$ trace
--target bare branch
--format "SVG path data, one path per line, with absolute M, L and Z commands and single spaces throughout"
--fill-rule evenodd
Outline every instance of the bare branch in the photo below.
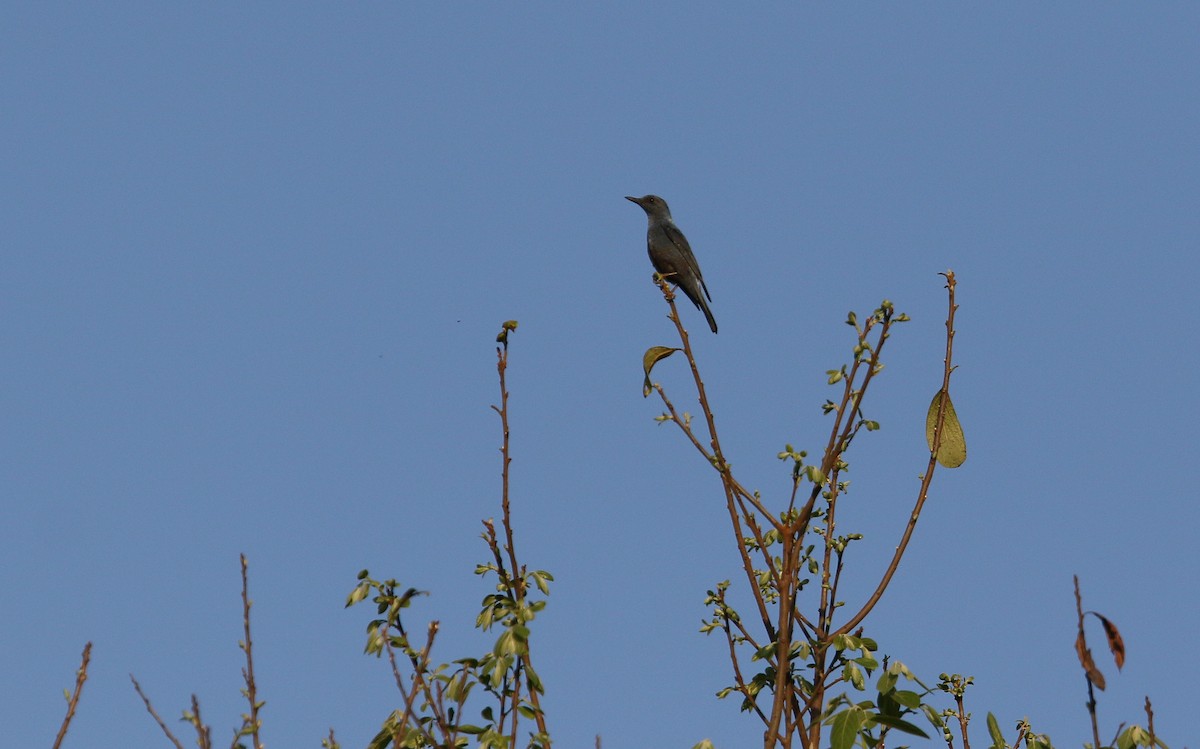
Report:
M 244 641 L 240 644 L 246 655 L 246 665 L 242 672 L 246 688 L 244 694 L 249 702 L 249 711 L 242 730 L 249 728 L 252 741 L 252 749 L 264 749 L 259 737 L 261 721 L 258 715 L 260 704 L 257 695 L 252 654 L 250 611 L 252 604 L 248 596 L 248 564 L 245 554 L 240 554 L 240 561 L 242 584 L 241 594 L 243 607 Z M 240 731 L 235 734 L 231 749 L 237 749 L 239 737 L 244 733 Z
M 90 661 L 92 644 L 89 640 L 83 649 L 80 667 L 77 671 L 77 676 L 74 688 L 69 698 L 67 711 L 53 745 L 53 749 L 59 749 L 67 733 L 70 724 L 75 714 L 84 683 L 87 679 L 87 673 Z
M 130 678 L 134 686 L 137 693 L 142 700 L 146 708 L 169 740 L 173 743 L 176 749 L 184 749 L 182 743 L 175 737 L 155 710 L 134 676 L 130 673 Z

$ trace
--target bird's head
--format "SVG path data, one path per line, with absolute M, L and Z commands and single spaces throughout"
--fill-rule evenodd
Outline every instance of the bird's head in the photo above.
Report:
M 637 204 L 642 207 L 650 219 L 660 218 L 669 220 L 671 215 L 666 201 L 657 195 L 650 194 L 639 198 L 637 197 L 626 196 L 626 199 Z

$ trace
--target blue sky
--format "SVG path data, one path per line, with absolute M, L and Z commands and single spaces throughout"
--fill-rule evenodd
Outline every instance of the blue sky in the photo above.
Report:
M 406 3 L 9 4 L 0 48 L 5 244 L 0 286 L 0 606 L 0 722 L 12 746 L 46 745 L 56 730 L 84 641 L 95 641 L 91 676 L 67 746 L 164 745 L 127 681 L 134 672 L 164 716 L 176 716 L 195 691 L 221 742 L 240 714 L 238 552 L 250 557 L 258 676 L 268 746 L 316 746 L 332 725 L 345 747 L 362 746 L 397 702 L 385 665 L 361 655 L 368 610 L 341 608 L 360 568 L 433 592 L 412 614 L 443 621 L 438 654 L 446 661 L 489 646 L 469 625 L 488 586 L 471 573 L 485 557 L 478 520 L 499 514 L 494 336 L 502 320 L 517 318 L 510 371 L 517 537 L 525 561 L 558 577 L 534 640 L 558 745 L 622 747 L 755 744 L 760 727 L 712 695 L 730 680 L 721 642 L 697 634 L 705 589 L 739 573 L 717 479 L 640 393 L 642 350 L 672 340 L 644 249 L 644 215 L 622 197 L 655 192 L 669 200 L 705 271 L 720 335 L 684 305 L 725 444 L 743 483 L 784 502 L 788 472 L 774 457 L 786 441 L 815 453 L 825 440 L 825 373 L 849 356 L 848 309 L 865 315 L 886 297 L 914 319 L 896 332 L 868 414 L 884 427 L 858 443 L 843 529 L 867 535 L 848 563 L 848 596 L 872 588 L 897 541 L 925 462 L 924 411 L 939 383 L 945 298 L 938 272 L 952 267 L 960 279 L 955 404 L 968 434 L 968 463 L 938 476 L 911 549 L 867 629 L 891 655 L 933 681 L 941 671 L 975 675 L 967 707 L 1011 725 L 1023 715 L 1065 747 L 1091 740 L 1075 656 L 1071 574 L 1081 575 L 1086 603 L 1120 625 L 1130 656 L 1099 701 L 1104 739 L 1152 698 L 1160 735 L 1173 746 L 1188 740 L 1198 599 L 1194 462 L 1198 356 L 1193 325 L 1200 231 L 1200 7 L 1189 3 L 821 4 L 758 6 L 623 3 L 438 6 Z M 690 403 L 682 361 L 668 359 L 655 374 L 681 404 Z

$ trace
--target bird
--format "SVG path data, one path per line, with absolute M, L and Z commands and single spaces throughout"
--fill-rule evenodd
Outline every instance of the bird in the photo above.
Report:
M 648 218 L 647 245 L 648 253 L 654 269 L 669 281 L 681 288 L 694 305 L 703 312 L 713 333 L 717 333 L 717 324 L 707 302 L 711 302 L 712 298 L 703 279 L 699 265 L 686 237 L 675 224 L 666 201 L 659 196 L 650 194 L 639 198 L 626 195 L 626 199 L 642 207 Z

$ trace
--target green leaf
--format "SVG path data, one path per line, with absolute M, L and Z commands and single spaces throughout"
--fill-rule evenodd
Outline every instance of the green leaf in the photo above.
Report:
M 531 707 L 525 704 L 517 705 L 517 711 L 524 717 L 530 719 L 535 719 L 538 713 Z
M 968 456 L 963 431 L 948 393 L 940 389 L 933 399 L 927 413 L 926 431 L 928 447 L 933 451 L 937 434 L 939 407 L 942 411 L 942 428 L 936 458 L 939 463 L 948 468 L 955 468 L 961 466 Z
M 553 575 L 549 572 L 544 570 L 537 570 L 531 573 L 538 590 L 544 595 L 549 595 L 549 588 L 548 583 L 554 581 Z
M 923 738 L 929 738 L 928 734 L 915 725 L 904 720 L 896 717 L 884 715 L 875 715 L 872 719 L 874 723 L 892 728 L 911 735 L 919 736 Z
M 1162 741 L 1156 738 L 1152 740 L 1147 730 L 1137 725 L 1129 725 L 1121 734 L 1117 739 L 1117 743 L 1118 749 L 1130 749 L 1136 746 L 1148 747 L 1157 746 L 1166 746 Z
M 519 625 L 511 627 L 511 631 L 519 644 L 524 645 L 528 642 L 530 631 L 527 627 Z
M 846 710 L 834 716 L 830 735 L 831 749 L 851 749 L 866 717 L 864 710 L 857 706 L 852 706 Z
M 345 605 L 347 607 L 352 606 L 366 599 L 370 592 L 370 585 L 364 581 L 356 587 L 349 596 Z
M 872 671 L 879 667 L 878 661 L 872 656 L 868 654 L 855 659 L 853 661 L 859 664 L 868 671 Z
M 514 660 L 512 656 L 505 656 L 501 657 L 497 657 L 492 665 L 492 669 L 488 676 L 488 684 L 494 689 L 499 688 L 504 682 L 506 678 Z
M 494 608 L 488 607 L 481 610 L 481 611 L 477 618 L 476 627 L 480 629 L 486 630 L 490 628 L 494 621 Z
M 938 711 L 930 705 L 922 704 L 920 709 L 931 724 L 940 731 L 945 731 L 945 723 Z
M 647 398 L 653 390 L 653 385 L 650 379 L 650 375 L 653 368 L 657 362 L 669 356 L 680 349 L 676 348 L 661 346 L 655 346 L 646 350 L 643 356 L 643 367 L 645 375 L 643 390 L 643 396 Z
M 471 679 L 466 671 L 462 671 L 449 681 L 446 691 L 447 698 L 453 702 L 465 702 L 475 682 Z
M 1006 749 L 1007 746 L 998 722 L 993 713 L 989 712 L 987 715 L 987 728 L 995 749 Z
M 507 344 L 507 337 L 509 332 L 517 329 L 519 323 L 515 320 L 509 320 L 502 323 L 502 331 L 497 335 L 496 340 L 499 343 Z
M 493 653 L 498 656 L 509 654 L 520 653 L 521 649 L 518 639 L 512 630 L 505 630 L 496 641 L 493 649 Z
M 760 647 L 752 656 L 751 661 L 768 660 L 775 655 L 777 648 L 776 643 L 772 642 Z
M 530 689 L 540 694 L 544 694 L 544 688 L 539 676 L 534 670 L 531 665 L 526 664 L 525 669 L 525 677 Z
M 862 671 L 858 665 L 853 662 L 848 662 L 843 671 L 844 676 L 849 683 L 856 689 L 860 691 L 865 690 L 865 684 Z
M 392 732 L 389 730 L 383 730 L 368 744 L 368 749 L 385 749 L 392 743 Z

